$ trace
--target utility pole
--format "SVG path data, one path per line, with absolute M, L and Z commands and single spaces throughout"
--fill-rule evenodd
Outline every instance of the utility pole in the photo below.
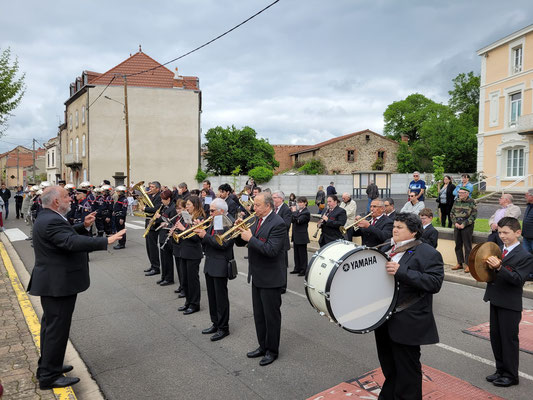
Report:
M 20 185 L 19 176 L 19 148 L 17 145 L 17 186 Z
M 126 180 L 125 187 L 129 189 L 130 181 L 130 156 L 129 133 L 129 128 L 128 109 L 127 86 L 127 78 L 125 74 L 123 75 L 124 83 L 124 108 L 125 118 L 126 140 L 126 164 L 127 162 L 126 170 L 127 168 L 126 175 Z
M 35 151 L 35 144 L 36 140 L 34 138 L 32 143 L 33 145 L 33 167 L 32 165 L 33 173 L 33 181 L 34 185 L 36 183 L 35 174 L 35 160 L 36 156 Z

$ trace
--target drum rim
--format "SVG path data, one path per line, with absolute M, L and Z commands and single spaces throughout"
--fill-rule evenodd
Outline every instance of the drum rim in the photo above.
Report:
M 373 331 L 383 324 L 391 316 L 396 305 L 399 293 L 399 283 L 394 275 L 394 292 L 390 307 L 387 310 L 385 314 L 380 320 L 370 327 L 363 330 L 354 330 L 346 327 L 338 322 L 332 309 L 330 301 L 326 296 L 325 300 L 326 306 L 330 316 L 340 327 L 352 333 L 363 334 L 368 333 Z M 343 261 L 354 253 L 364 250 L 373 250 L 381 253 L 389 262 L 390 258 L 386 253 L 375 247 L 359 246 L 348 252 L 340 259 L 332 269 L 325 285 L 325 292 L 329 292 L 333 278 L 337 270 Z

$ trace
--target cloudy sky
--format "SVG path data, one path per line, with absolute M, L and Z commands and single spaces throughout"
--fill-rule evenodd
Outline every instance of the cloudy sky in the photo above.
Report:
M 480 71 L 480 61 L 475 50 L 533 23 L 533 2 L 529 0 L 280 0 L 277 4 L 240 28 L 210 45 L 168 66 L 172 70 L 178 66 L 180 74 L 198 76 L 203 96 L 202 132 L 217 125 L 251 126 L 272 144 L 310 144 L 367 128 L 383 133 L 383 112 L 389 104 L 415 92 L 421 93 L 439 102 L 447 103 L 452 78 L 461 72 Z M 19 144 L 31 147 L 32 137 L 43 142 L 56 135 L 58 122 L 62 117 L 71 82 L 85 70 L 105 72 L 137 51 L 140 43 L 144 53 L 163 63 L 185 53 L 239 23 L 274 0 L 182 0 L 149 2 L 143 1 L 12 1 L 2 0 L 0 16 L 0 49 L 11 48 L 26 76 L 26 93 L 0 142 L 1 153 Z

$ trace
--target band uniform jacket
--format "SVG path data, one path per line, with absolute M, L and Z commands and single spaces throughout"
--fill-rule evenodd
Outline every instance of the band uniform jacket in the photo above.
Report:
M 368 247 L 372 247 L 376 246 L 385 242 L 392 237 L 393 221 L 383 213 L 382 216 L 376 221 L 374 225 L 370 225 L 368 228 L 360 228 L 354 232 L 354 236 L 362 236 L 362 244 Z
M 179 246 L 180 258 L 187 259 L 203 259 L 202 239 L 197 235 L 195 235 L 190 238 L 184 239 L 180 239 Z M 183 226 L 187 229 L 194 225 L 194 219 L 191 225 L 185 224 Z M 199 218 L 200 221 L 204 218 Z M 180 232 L 178 229 L 177 231 L 179 234 Z
M 345 226 L 347 219 L 346 211 L 339 206 L 337 206 L 329 213 L 327 221 L 321 223 L 321 235 L 318 242 L 322 245 L 327 242 L 329 243 L 338 239 L 342 239 L 344 237 L 340 231 L 340 227 Z M 322 215 L 326 214 L 328 209 L 326 208 Z
M 239 208 L 236 202 L 229 196 L 225 199 L 225 200 L 228 207 L 228 214 L 231 218 L 235 219 L 239 210 Z
M 406 251 L 399 261 L 400 265 L 395 275 L 395 279 L 399 284 L 399 292 L 396 307 L 400 307 L 417 298 L 419 299 L 401 311 L 393 313 L 387 322 L 389 334 L 394 342 L 407 345 L 421 345 L 438 343 L 439 339 L 437 328 L 433 314 L 432 307 L 433 294 L 439 293 L 444 277 L 443 261 L 441 254 L 427 243 L 422 243 L 417 246 Z M 390 245 L 384 247 L 383 251 L 390 251 Z
M 172 200 L 168 206 L 163 206 L 160 212 L 161 216 L 158 220 L 159 225 L 164 221 L 163 216 L 169 220 L 173 218 L 177 213 L 175 204 Z M 162 229 L 164 228 L 159 229 L 159 244 L 162 245 L 166 242 L 165 249 L 169 249 L 172 244 L 173 239 L 172 238 L 166 241 L 169 233 L 169 229 L 174 225 L 176 219 L 173 219 L 166 228 L 168 229 Z
M 146 207 L 144 211 L 146 213 L 153 214 L 159 209 L 162 204 L 161 198 L 160 196 L 160 192 L 159 192 L 154 195 L 149 195 L 150 198 L 154 207 L 152 207 L 146 206 Z M 150 231 L 155 231 L 158 226 L 159 226 L 159 223 L 155 222 L 150 229 Z M 145 226 L 146 228 L 148 224 L 151 218 L 152 217 L 147 217 L 145 221 Z
M 310 219 L 310 212 L 307 207 L 306 207 L 301 210 L 299 210 L 292 212 L 292 240 L 294 244 L 306 244 L 310 242 L 309 237 L 308 230 L 308 226 Z
M 282 218 L 273 211 L 262 223 L 258 231 L 257 227 L 259 220 L 258 217 L 250 229 L 253 235 L 248 243 L 239 237 L 235 241 L 236 245 L 242 247 L 248 245 L 249 268 L 248 279 L 252 278 L 254 286 L 261 288 L 273 288 L 282 287 L 286 282 L 286 272 L 284 244 L 286 239 L 287 233 L 286 227 Z
M 438 232 L 432 224 L 429 224 L 423 231 L 420 240 L 431 245 L 432 247 L 437 248 L 438 242 Z
M 289 236 L 288 234 L 291 226 L 292 218 L 292 214 L 289 207 L 286 205 L 288 204 L 282 203 L 277 214 L 278 215 L 282 218 L 284 222 L 286 227 L 287 233 L 285 241 L 285 245 L 284 249 L 288 251 L 290 248 L 290 241 Z M 275 208 L 274 211 L 275 213 Z
M 202 240 L 202 245 L 204 246 L 205 252 L 204 273 L 212 277 L 227 277 L 228 269 L 228 261 L 234 258 L 233 247 L 234 243 L 234 239 L 229 239 L 223 242 L 223 246 L 219 245 L 215 238 L 216 234 L 222 234 L 227 231 L 230 227 L 227 227 L 222 230 L 214 230 L 213 223 L 206 229 L 206 234 Z
M 396 210 L 395 210 L 388 215 L 385 215 L 390 219 L 393 221 L 395 220 L 396 214 Z
M 524 284 L 529 273 L 533 271 L 533 256 L 529 253 L 519 244 L 503 258 L 501 270 L 495 272 L 493 281 L 487 283 L 484 299 L 485 302 L 490 301 L 492 305 L 516 311 L 522 312 L 522 297 Z
M 108 238 L 94 238 L 84 235 L 86 230 L 83 224 L 71 225 L 60 215 L 54 211 L 46 208 L 40 212 L 39 217 L 35 222 L 33 228 L 33 241 L 35 256 L 35 263 L 28 286 L 28 291 L 31 295 L 40 296 L 51 296 L 55 297 L 68 296 L 85 291 L 90 284 L 88 261 L 88 252 L 98 250 L 106 250 L 108 243 Z

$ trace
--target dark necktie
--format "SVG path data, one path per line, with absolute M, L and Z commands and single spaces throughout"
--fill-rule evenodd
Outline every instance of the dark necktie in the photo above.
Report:
M 508 253 L 508 250 L 506 249 L 505 248 L 502 254 L 502 261 Z
M 378 219 L 374 218 L 373 217 L 371 225 L 375 225 L 375 224 L 377 220 Z
M 262 222 L 262 220 L 264 219 L 260 218 L 258 224 L 256 228 L 255 234 L 257 234 L 257 233 L 261 226 Z
M 389 255 L 390 258 L 391 256 L 391 258 L 397 254 L 396 251 L 396 244 L 392 246 L 391 251 Z

